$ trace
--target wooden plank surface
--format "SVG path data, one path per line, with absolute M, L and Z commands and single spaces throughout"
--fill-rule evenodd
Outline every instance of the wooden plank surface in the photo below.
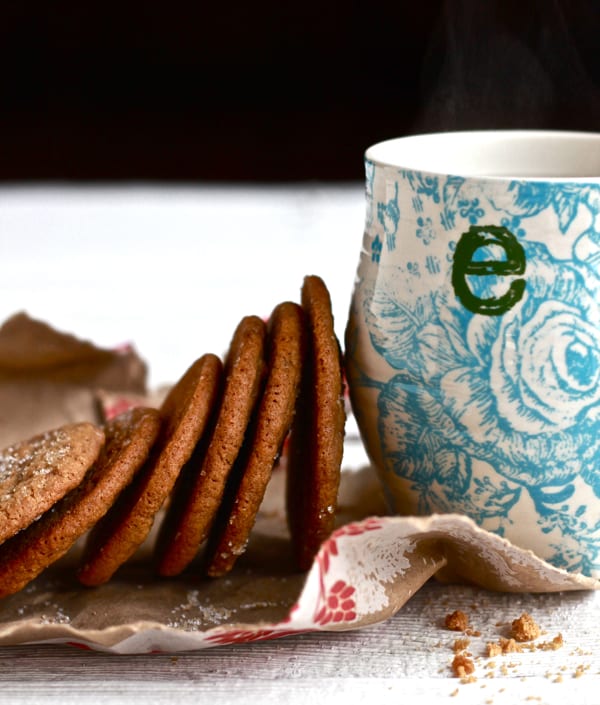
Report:
M 385 703 L 427 696 L 426 702 L 447 701 L 461 703 L 596 703 L 600 701 L 600 650 L 598 646 L 597 621 L 600 608 L 600 594 L 502 595 L 464 586 L 444 586 L 432 581 L 422 588 L 396 616 L 386 622 L 356 632 L 311 634 L 258 643 L 219 647 L 194 653 L 123 656 L 99 653 L 62 646 L 4 647 L 0 652 L 0 701 L 15 703 L 60 702 L 65 703 L 118 702 L 179 703 L 215 701 L 225 703 L 258 702 L 269 703 L 345 702 L 363 695 Z M 561 632 L 565 644 L 558 650 L 538 649 L 488 658 L 485 645 L 507 635 L 510 622 L 524 611 L 532 615 L 544 632 L 536 643 L 545 643 Z M 444 629 L 444 616 L 455 609 L 463 609 L 480 636 L 472 636 L 469 647 L 475 666 L 474 681 L 466 683 L 453 675 L 454 640 L 462 635 Z

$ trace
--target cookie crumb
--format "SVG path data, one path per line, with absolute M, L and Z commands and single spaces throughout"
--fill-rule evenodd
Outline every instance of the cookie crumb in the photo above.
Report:
M 498 656 L 502 654 L 502 650 L 500 645 L 495 643 L 486 643 L 486 651 L 488 658 L 492 658 Z
M 540 636 L 541 632 L 539 625 L 535 621 L 528 613 L 523 612 L 520 617 L 512 621 L 510 635 L 516 642 L 526 642 L 535 640 Z
M 493 657 L 509 653 L 521 653 L 523 650 L 523 646 L 517 643 L 514 638 L 508 638 L 500 637 L 497 643 L 489 643 L 486 645 L 487 657 Z
M 564 643 L 562 633 L 558 633 L 551 641 L 542 642 L 536 645 L 536 649 L 543 651 L 552 651 L 557 650 L 563 647 Z
M 464 654 L 460 653 L 455 656 L 452 662 L 452 668 L 455 676 L 459 678 L 464 679 L 474 673 L 475 669 L 475 665 L 472 659 L 468 657 Z
M 466 650 L 470 644 L 470 638 L 459 638 L 454 641 L 453 648 L 455 653 Z
M 456 610 L 451 613 L 447 614 L 444 621 L 445 628 L 452 631 L 456 631 L 465 632 L 469 627 L 469 621 L 467 615 L 460 610 Z

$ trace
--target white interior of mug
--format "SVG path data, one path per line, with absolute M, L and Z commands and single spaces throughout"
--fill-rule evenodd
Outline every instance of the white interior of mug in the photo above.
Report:
M 366 158 L 376 163 L 412 170 L 461 176 L 477 176 L 481 177 L 550 180 L 600 180 L 600 133 L 523 130 L 486 130 L 424 134 L 393 139 L 375 144 L 366 151 Z

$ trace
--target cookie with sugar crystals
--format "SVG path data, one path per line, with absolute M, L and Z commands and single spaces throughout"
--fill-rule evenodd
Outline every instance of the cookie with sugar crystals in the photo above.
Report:
M 267 378 L 250 434 L 245 442 L 241 457 L 234 468 L 232 482 L 227 488 L 223 504 L 220 509 L 209 539 L 207 553 L 207 575 L 214 577 L 221 576 L 229 572 L 245 549 L 275 463 L 292 423 L 301 379 L 304 328 L 302 310 L 296 303 L 284 302 L 276 307 L 269 318 L 267 336 Z
M 346 416 L 343 395 L 343 380 L 340 344 L 334 332 L 334 324 L 329 291 L 320 276 L 305 276 L 301 292 L 301 301 L 307 329 L 307 352 L 297 413 L 291 431 L 286 490 L 286 509 L 295 561 L 301 570 L 308 569 L 321 544 L 334 529 L 343 450 L 344 432 Z
M 0 598 L 15 593 L 36 577 L 47 567 L 63 556 L 83 534 L 89 530 L 107 511 L 147 458 L 160 430 L 160 416 L 158 410 L 147 408 L 136 408 L 125 412 L 107 422 L 103 427 L 106 440 L 97 459 L 80 484 L 76 487 L 35 522 L 0 546 Z
M 80 582 L 88 586 L 100 585 L 110 579 L 116 570 L 131 557 L 148 536 L 153 525 L 156 515 L 171 492 L 181 470 L 190 457 L 208 426 L 211 417 L 219 398 L 222 374 L 222 363 L 218 357 L 209 353 L 196 360 L 170 391 L 160 408 L 162 420 L 161 428 L 148 460 L 133 481 L 119 497 L 113 506 L 91 532 L 87 542 L 78 575 Z
M 190 464 L 175 491 L 168 511 L 159 532 L 155 553 L 157 572 L 164 576 L 173 576 L 182 572 L 194 558 L 208 535 L 222 501 L 225 485 L 242 446 L 262 385 L 265 365 L 264 354 L 266 327 L 263 320 L 255 316 L 247 316 L 240 321 L 234 333 L 225 361 L 225 381 L 222 399 L 208 443 L 197 463 Z
M 103 431 L 93 423 L 84 422 L 64 425 L 12 445 L 0 451 L 0 543 L 28 526 L 80 483 L 100 452 L 105 439 Z

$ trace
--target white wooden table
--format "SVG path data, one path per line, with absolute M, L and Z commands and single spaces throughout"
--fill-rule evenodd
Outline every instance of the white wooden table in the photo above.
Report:
M 132 341 L 150 366 L 150 386 L 174 381 L 199 353 L 224 350 L 239 319 L 250 312 L 266 316 L 278 301 L 297 298 L 304 274 L 321 274 L 331 290 L 338 335 L 342 338 L 361 243 L 364 207 L 361 183 L 334 187 L 307 186 L 278 188 L 149 188 L 145 187 L 93 188 L 0 188 L 0 321 L 20 309 L 106 347 Z M 115 656 L 59 646 L 4 647 L 0 649 L 0 703 L 169 703 L 224 702 L 299 703 L 360 701 L 399 703 L 422 697 L 425 702 L 489 703 L 600 703 L 600 594 L 501 595 L 466 587 L 429 584 L 420 590 L 392 620 L 360 631 L 303 635 L 270 642 L 222 647 L 179 655 Z M 507 625 L 524 611 L 530 612 L 546 633 L 541 641 L 562 633 L 565 645 L 557 651 L 537 650 L 487 659 L 484 644 L 506 634 Z M 463 608 L 480 634 L 469 645 L 476 666 L 474 682 L 462 684 L 451 672 L 455 634 L 442 628 L 445 614 Z
M 218 647 L 200 652 L 172 655 L 117 656 L 53 646 L 4 648 L 0 652 L 0 702 L 23 703 L 91 704 L 140 702 L 157 704 L 217 702 L 222 703 L 260 702 L 265 705 L 288 703 L 339 703 L 356 702 L 393 703 L 415 702 L 486 703 L 513 705 L 519 703 L 596 704 L 600 702 L 600 664 L 597 621 L 600 605 L 597 595 L 508 596 L 460 587 L 450 588 L 431 583 L 417 593 L 393 619 L 357 632 L 313 634 L 254 644 Z M 531 612 L 548 631 L 549 637 L 561 631 L 566 645 L 560 650 L 508 655 L 492 659 L 484 657 L 486 640 L 496 641 L 500 630 L 496 623 L 512 620 L 522 609 Z M 446 612 L 455 606 L 465 609 L 483 636 L 472 639 L 471 648 L 476 665 L 475 682 L 463 684 L 451 674 L 452 645 L 457 635 L 440 627 Z

